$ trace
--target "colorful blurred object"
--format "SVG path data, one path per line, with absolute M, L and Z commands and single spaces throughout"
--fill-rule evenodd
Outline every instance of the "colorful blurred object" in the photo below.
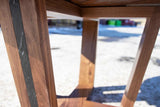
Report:
M 116 20 L 115 26 L 116 25 L 117 26 L 121 26 L 122 25 L 122 21 L 120 20 Z
M 101 19 L 100 22 L 101 25 L 105 25 L 114 26 L 137 26 L 137 24 L 141 24 L 141 22 L 131 21 L 133 20 L 127 19 Z
M 126 20 L 122 20 L 122 25 L 125 25 L 123 26 L 127 25 L 132 26 L 136 26 L 137 24 L 137 23 L 128 19 L 124 19 Z
M 116 20 L 109 20 L 108 23 L 108 25 L 115 26 L 116 22 Z

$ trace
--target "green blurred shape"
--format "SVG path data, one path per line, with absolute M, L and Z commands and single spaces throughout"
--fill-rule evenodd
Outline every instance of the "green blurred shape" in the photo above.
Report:
M 120 20 L 116 20 L 115 25 L 117 26 L 121 26 L 122 25 L 122 21 Z
M 108 25 L 115 26 L 116 22 L 116 20 L 109 20 L 108 23 Z

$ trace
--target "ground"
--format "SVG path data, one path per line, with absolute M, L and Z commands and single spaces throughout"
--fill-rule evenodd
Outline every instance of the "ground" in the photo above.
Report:
M 95 79 L 95 83 L 93 92 L 89 99 L 98 102 L 106 104 L 116 105 L 120 105 L 121 98 L 124 92 L 125 87 L 129 78 L 136 54 L 143 29 L 143 27 L 112 27 L 104 26 L 100 25 L 97 48 L 96 70 Z M 49 28 L 50 36 L 50 40 L 54 73 L 55 78 L 57 95 L 66 96 L 70 94 L 74 90 L 78 83 L 79 67 L 80 63 L 81 41 L 82 38 L 81 33 L 82 30 L 77 30 L 74 28 Z M 154 48 L 153 53 L 151 58 L 140 90 L 134 107 L 160 107 L 160 56 L 159 58 L 160 50 L 160 37 L 159 35 Z M 20 106 L 17 94 L 10 67 L 3 39 L 2 33 L 0 30 L 0 66 L 1 70 L 0 71 L 0 107 L 18 107 Z

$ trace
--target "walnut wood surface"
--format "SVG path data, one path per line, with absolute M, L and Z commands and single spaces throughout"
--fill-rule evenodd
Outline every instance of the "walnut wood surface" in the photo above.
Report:
M 44 0 L 20 0 L 20 8 L 22 17 L 23 25 L 25 36 L 28 53 L 29 60 L 32 74 L 33 81 L 36 93 L 36 95 L 39 107 L 56 107 L 57 105 L 55 90 L 53 74 L 52 67 L 50 51 L 48 32 L 46 13 L 45 4 Z M 2 26 L 2 30 L 4 37 L 7 50 L 15 82 L 19 97 L 21 104 L 22 107 L 28 107 L 32 106 L 30 104 L 26 87 L 26 82 L 25 84 L 24 78 L 31 78 L 29 77 L 24 77 L 21 62 L 18 51 L 19 49 L 17 46 L 17 42 L 15 37 L 15 33 L 13 27 L 13 23 L 11 17 L 9 6 L 9 0 L 0 0 L 0 8 L 1 14 L 0 16 L 3 17 L 1 21 Z
M 48 12 L 48 16 L 51 18 L 52 17 L 55 19 L 74 19 L 81 20 L 83 18 L 99 18 L 116 17 L 151 17 L 151 16 L 154 11 L 154 8 L 157 6 L 131 6 L 127 7 L 123 6 L 122 7 L 118 6 L 114 7 L 79 7 L 73 4 L 63 0 L 58 1 L 58 2 L 55 0 L 47 0 L 46 3 L 46 8 Z M 54 14 L 57 13 L 59 14 Z M 60 7 L 62 8 L 59 8 Z
M 113 17 L 111 18 L 116 17 L 151 17 L 151 16 L 154 11 L 155 7 L 91 7 L 87 8 L 83 8 L 81 9 L 81 13 L 82 17 L 89 18 L 104 18 Z
M 122 98 L 123 100 L 121 102 L 121 107 L 134 107 L 134 101 L 131 100 L 127 98 L 125 94 L 124 94 Z
M 97 38 L 98 32 L 98 21 L 86 20 L 84 20 L 83 23 L 82 41 L 82 43 L 81 58 L 80 69 L 79 84 L 80 86 L 84 86 L 84 88 L 93 88 L 94 82 L 95 67 L 96 51 Z
M 112 106 L 99 103 L 90 101 L 86 101 L 88 100 L 82 102 L 82 100 L 81 102 L 79 98 L 67 98 L 66 98 L 64 103 L 63 100 L 64 99 L 58 99 L 58 103 L 61 104 L 57 107 L 114 107 L 116 106 Z M 81 105 L 81 106 L 78 105 L 82 104 Z M 70 103 L 65 103 L 68 102 Z
M 89 101 L 87 99 L 88 96 L 92 90 L 93 89 L 87 88 L 81 88 L 84 86 L 77 86 L 77 88 L 68 96 L 59 96 L 58 99 L 58 107 L 112 107 L 114 106 L 105 105 L 100 103 Z
M 84 6 L 88 6 L 86 7 L 91 6 L 119 6 L 123 5 L 136 4 L 147 4 L 145 5 L 152 4 L 160 4 L 160 1 L 158 0 L 67 0 L 69 1 L 83 7 Z
M 83 107 L 114 107 L 116 106 L 106 105 L 102 104 L 90 101 L 86 101 L 85 100 L 84 105 Z
M 131 101 L 135 102 L 136 98 L 142 82 L 143 78 L 144 75 L 150 58 L 158 33 L 160 26 L 160 9 L 158 6 L 153 13 L 152 17 L 147 19 L 147 20 L 143 34 L 140 44 L 137 54 L 135 62 L 133 66 L 131 74 L 129 78 L 128 83 L 125 90 L 125 97 L 123 97 L 122 102 L 122 106 L 127 107 L 128 107 L 127 105 L 128 101 L 126 99 L 130 100 L 131 103 Z
M 37 97 L 37 100 L 38 98 L 40 104 L 38 105 L 42 104 L 43 107 L 44 105 L 44 104 L 48 102 L 48 100 L 47 96 L 44 96 L 42 95 L 48 93 L 49 100 L 50 106 L 56 106 L 56 98 L 54 82 L 52 66 L 51 59 L 51 55 L 49 43 L 48 27 L 47 22 L 46 13 L 45 4 L 44 0 L 31 0 L 30 2 L 25 0 L 20 0 L 20 4 L 22 13 L 22 17 L 25 31 L 26 35 L 26 40 L 27 42 L 29 55 L 31 67 L 33 69 L 32 72 L 33 78 L 34 80 Z M 41 84 L 44 84 L 42 87 Z M 45 86 L 46 84 L 47 86 L 47 87 Z M 39 95 L 40 97 L 37 96 Z
M 48 24 L 46 12 L 45 0 L 35 0 L 35 2 L 37 6 L 37 11 L 38 9 L 37 13 L 38 23 L 39 31 L 40 45 L 43 62 L 45 71 L 45 77 L 49 95 L 50 105 L 52 107 L 56 107 L 57 105 L 56 93 L 55 88 L 55 84 L 53 72 L 52 61 L 51 55 L 50 44 L 48 30 Z
M 80 16 L 80 7 L 73 4 L 69 2 L 62 0 L 46 0 L 46 9 L 49 11 L 51 11 L 65 14 L 70 15 L 76 16 Z M 55 15 L 54 17 L 56 17 Z
M 98 21 L 84 20 L 83 23 L 83 30 L 82 45 L 81 60 L 80 69 L 79 84 L 75 90 L 68 96 L 59 96 L 58 99 L 58 106 L 61 107 L 93 107 L 91 106 L 100 107 L 104 107 L 106 106 L 98 103 L 86 102 L 88 96 L 91 92 L 94 84 L 94 79 L 95 67 L 96 49 L 97 38 L 98 30 Z
M 45 10 L 44 6 L 43 8 L 45 2 L 42 0 L 31 0 L 30 2 L 25 0 L 20 0 L 20 3 L 22 15 L 23 23 L 26 36 L 26 40 L 28 48 L 29 57 L 31 66 L 34 83 L 37 96 L 37 99 L 39 103 L 39 106 L 48 106 L 50 105 L 50 102 L 48 101 L 48 97 L 50 98 L 51 98 L 48 92 L 49 89 L 48 88 L 49 86 L 47 85 L 51 85 L 48 80 L 50 80 L 52 75 L 49 73 L 53 72 L 48 70 L 50 69 L 49 67 L 47 71 L 47 68 L 45 67 L 47 63 L 48 65 L 47 59 L 45 59 L 44 54 L 48 55 L 49 53 L 50 55 L 50 50 L 43 49 L 46 50 L 43 52 L 42 48 L 46 45 L 46 48 L 48 48 L 47 44 L 44 44 L 48 41 L 44 36 L 48 36 L 48 34 L 46 35 L 47 27 L 45 23 L 46 23 L 46 18 L 45 20 L 42 18 L 46 17 L 42 15 L 46 15 L 44 8 Z M 55 92 L 51 93 L 54 94 L 51 96 L 55 97 Z M 56 102 L 54 99 L 54 103 L 56 106 Z M 43 29 L 43 25 L 44 27 L 46 29 Z M 48 77 L 46 76 L 51 75 Z M 46 62 L 46 64 L 43 63 Z M 55 83 L 51 84 L 53 85 Z M 50 86 L 53 87 L 55 87 L 54 86 Z M 50 67 L 49 64 L 48 66 Z M 52 82 L 51 80 L 50 82 Z M 53 89 L 52 91 L 54 91 Z M 28 17 L 29 16 L 31 17 Z M 47 95 L 48 93 L 48 96 Z
M 30 107 L 29 96 L 28 98 L 27 89 L 25 83 L 25 78 L 24 80 L 23 72 L 21 64 L 21 60 L 19 56 L 19 53 L 16 41 L 16 39 L 12 22 L 11 13 L 10 15 L 9 1 L 7 0 L 0 0 L 1 4 L 0 2 L 0 26 L 1 24 L 3 34 L 6 47 L 8 54 L 9 59 L 11 68 L 12 69 L 12 73 L 14 78 L 14 80 L 17 90 L 19 98 L 21 105 L 21 106 L 26 107 Z
M 68 96 L 58 96 L 58 107 L 83 107 L 84 106 L 84 102 L 86 101 L 88 96 L 92 90 L 93 89 L 87 88 L 82 88 L 81 86 L 77 86 L 77 88 Z

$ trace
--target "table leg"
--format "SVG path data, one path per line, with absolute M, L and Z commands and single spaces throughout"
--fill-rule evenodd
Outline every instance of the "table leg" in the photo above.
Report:
M 94 82 L 95 65 L 96 49 L 97 38 L 98 30 L 98 21 L 86 20 L 84 20 L 83 23 L 83 31 L 82 36 L 83 34 L 82 41 L 82 45 L 81 60 L 80 69 L 79 84 L 73 92 L 67 97 L 62 97 L 58 99 L 58 102 L 59 106 L 66 107 L 92 107 L 93 105 L 93 104 L 97 105 L 94 103 L 90 102 L 86 102 L 87 98 L 89 94 L 92 90 Z M 104 107 L 102 104 L 98 104 L 97 106 L 101 106 Z
M 81 59 L 80 68 L 79 85 L 80 87 L 85 88 L 93 88 L 94 82 L 95 67 L 96 51 L 97 38 L 98 32 L 98 21 L 86 20 L 83 21 L 83 25 L 82 42 Z
M 121 106 L 124 107 L 133 107 L 135 101 L 143 79 L 148 63 L 153 49 L 160 26 L 160 8 L 156 8 L 152 16 L 153 17 L 147 18 L 147 21 L 145 27 L 140 44 L 136 58 L 134 65 L 132 69 L 131 75 L 130 75 L 128 83 L 125 90 L 125 94 L 124 94 L 121 102 Z
M 53 74 L 50 48 L 48 32 L 47 19 L 45 5 L 45 0 L 0 0 L 0 14 L 1 20 L 2 30 L 9 58 L 17 90 L 20 101 L 22 107 L 57 107 L 54 79 Z

